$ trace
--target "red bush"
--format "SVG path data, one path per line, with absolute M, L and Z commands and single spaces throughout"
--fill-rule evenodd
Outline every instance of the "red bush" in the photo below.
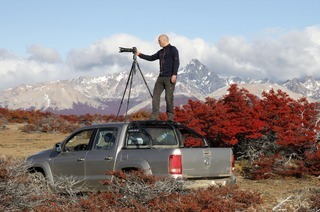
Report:
M 312 152 L 306 152 L 306 158 L 305 165 L 308 169 L 309 174 L 316 175 L 316 176 L 320 176 L 320 149 L 317 149 Z

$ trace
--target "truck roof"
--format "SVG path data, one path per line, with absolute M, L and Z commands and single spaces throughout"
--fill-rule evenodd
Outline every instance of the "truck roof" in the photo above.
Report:
M 187 129 L 197 134 L 201 137 L 204 137 L 193 129 L 181 123 L 172 121 L 151 120 L 135 120 L 137 121 L 119 122 L 111 122 L 99 124 L 95 124 L 79 128 L 75 131 L 79 131 L 89 129 L 94 129 L 112 127 L 122 127 L 126 125 L 137 126 L 135 127 L 142 126 L 155 126 L 159 127 L 164 126 L 162 127 L 168 126 L 172 126 L 172 127 L 181 129 L 182 128 Z
M 129 124 L 134 125 L 151 125 L 162 126 L 160 125 L 166 126 L 170 125 L 175 126 L 183 126 L 183 124 L 177 122 L 169 121 L 151 120 L 134 120 L 136 121 L 122 122 L 109 122 L 100 124 L 96 124 L 85 126 L 78 129 L 87 129 L 98 128 L 114 126 L 118 126 L 129 125 Z

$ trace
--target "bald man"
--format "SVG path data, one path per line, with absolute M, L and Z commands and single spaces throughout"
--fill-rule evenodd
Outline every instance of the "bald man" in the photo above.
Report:
M 169 39 L 167 35 L 163 34 L 158 37 L 158 43 L 162 49 L 152 55 L 147 55 L 143 54 L 137 50 L 135 54 L 141 58 L 148 61 L 152 61 L 159 60 L 159 75 L 156 81 L 153 92 L 152 107 L 152 113 L 150 119 L 153 120 L 157 120 L 159 115 L 160 105 L 160 97 L 163 91 L 165 91 L 166 109 L 166 113 L 169 121 L 174 121 L 174 95 L 173 95 L 177 78 L 177 73 L 180 65 L 179 58 L 179 54 L 177 48 L 169 43 Z

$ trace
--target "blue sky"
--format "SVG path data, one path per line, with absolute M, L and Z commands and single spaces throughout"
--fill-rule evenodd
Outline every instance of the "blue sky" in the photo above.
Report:
M 139 1 L 67 0 L 63 1 L 45 0 L 22 1 L 14 0 L 0 0 L 0 26 L 1 30 L 0 49 L 0 90 L 24 84 L 30 84 L 52 80 L 76 78 L 83 76 L 101 76 L 111 72 L 127 70 L 130 65 L 131 55 L 123 55 L 118 53 L 118 46 L 130 47 L 135 46 L 144 53 L 151 54 L 158 50 L 157 36 L 162 33 L 168 33 L 172 44 L 179 48 L 182 68 L 192 59 L 196 58 L 210 69 L 220 75 L 269 78 L 282 80 L 309 75 L 320 77 L 320 51 L 320 33 L 319 16 L 320 1 L 314 0 L 270 0 L 260 1 L 256 0 L 228 1 L 167 1 L 151 1 L 143 0 Z M 146 70 L 157 70 L 157 62 L 152 63 L 141 61 Z

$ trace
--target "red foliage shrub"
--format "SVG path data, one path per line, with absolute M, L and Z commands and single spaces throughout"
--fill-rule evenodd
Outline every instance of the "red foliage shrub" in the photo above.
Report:
M 58 116 L 52 116 L 48 117 L 40 118 L 36 120 L 31 124 L 27 124 L 21 128 L 22 131 L 27 133 L 34 132 L 54 132 L 69 133 L 73 131 L 77 128 L 79 127 L 79 125 L 70 123 Z
M 199 139 L 194 137 L 188 136 L 189 137 L 185 137 L 184 146 L 188 148 L 191 147 L 199 147 L 203 146 L 202 140 Z
M 305 166 L 303 161 L 294 159 L 287 158 L 278 153 L 274 155 L 261 155 L 259 159 L 254 161 L 253 163 L 241 168 L 247 178 L 257 180 L 262 179 L 266 179 L 275 177 L 280 176 L 284 176 L 301 177 L 306 174 L 307 174 L 307 170 Z
M 253 179 L 257 180 L 262 179 L 266 179 L 271 177 L 274 175 L 273 170 L 273 164 L 274 166 L 276 159 L 280 156 L 260 156 L 260 158 L 248 166 L 242 168 L 245 175 L 248 179 Z
M 150 115 L 150 113 L 148 112 L 143 111 L 139 111 L 130 115 L 130 120 L 142 120 L 149 119 Z
M 320 149 L 317 149 L 312 152 L 313 151 L 306 152 L 305 155 L 306 156 L 305 165 L 308 169 L 307 169 L 309 173 L 310 174 L 318 176 L 320 176 Z
M 106 174 L 112 174 L 116 178 L 111 181 L 106 181 L 103 183 L 107 186 L 112 186 L 118 189 L 112 189 L 107 192 L 92 194 L 88 199 L 79 201 L 83 208 L 89 208 L 94 211 L 99 209 L 118 210 L 151 211 L 231 211 L 248 209 L 249 207 L 254 208 L 254 206 L 260 204 L 262 200 L 259 193 L 254 192 L 250 192 L 238 190 L 237 186 L 215 187 L 211 187 L 204 189 L 197 189 L 185 190 L 181 188 L 175 190 L 173 184 L 168 185 L 168 182 L 174 182 L 173 179 L 159 178 L 152 176 L 143 174 L 140 170 L 129 174 L 126 174 L 122 172 L 109 172 Z
M 300 178 L 307 173 L 308 173 L 303 161 L 299 160 L 291 160 L 293 161 L 288 161 L 285 163 L 275 164 L 278 165 L 274 168 L 273 173 L 283 176 L 291 176 L 295 177 Z
M 196 130 L 201 134 L 212 140 L 216 146 L 227 146 L 234 145 L 241 141 L 241 139 L 256 139 L 262 136 L 261 131 L 264 126 L 264 122 L 260 120 L 260 111 L 259 102 L 256 97 L 250 94 L 244 89 L 240 89 L 235 85 L 230 85 L 229 92 L 225 97 L 218 101 L 207 97 L 206 102 L 194 101 L 189 100 L 188 105 L 185 105 L 181 108 L 175 108 L 176 120 L 183 123 Z
M 231 85 L 228 91 L 230 92 L 222 98 L 218 100 L 207 98 L 205 102 L 197 101 L 189 101 L 187 105 L 175 109 L 176 115 L 176 120 L 185 124 L 194 129 L 211 140 L 211 146 L 233 146 L 236 156 L 240 158 L 244 155 L 246 159 L 252 161 L 257 160 L 251 165 L 256 166 L 250 168 L 258 178 L 265 178 L 275 174 L 300 176 L 306 173 L 318 175 L 319 171 L 319 157 L 314 149 L 319 129 L 319 115 L 320 107 L 319 103 L 310 103 L 304 98 L 297 101 L 291 98 L 285 93 L 280 90 L 276 92 L 272 90 L 262 93 L 262 99 L 257 98 L 244 89 L 240 89 L 235 85 Z M 281 156 L 283 161 L 289 155 L 296 155 L 296 161 L 294 166 L 290 166 L 278 163 L 274 158 Z M 247 158 L 251 156 L 255 158 Z
M 251 206 L 257 205 L 262 202 L 260 195 L 254 192 L 246 192 L 238 190 L 233 187 L 210 187 L 206 189 L 201 189 L 189 191 L 182 194 L 172 194 L 154 199 L 149 202 L 148 208 L 154 211 L 217 211 L 232 211 L 243 210 L 247 209 Z
M 123 197 L 122 196 L 122 195 L 116 193 L 108 192 L 100 192 L 96 193 L 93 193 L 93 194 L 89 196 L 89 198 L 79 200 L 79 208 L 80 208 L 84 211 L 102 211 L 100 210 L 108 211 L 112 211 L 112 209 L 119 208 L 119 210 L 122 206 L 121 202 L 118 200 Z

